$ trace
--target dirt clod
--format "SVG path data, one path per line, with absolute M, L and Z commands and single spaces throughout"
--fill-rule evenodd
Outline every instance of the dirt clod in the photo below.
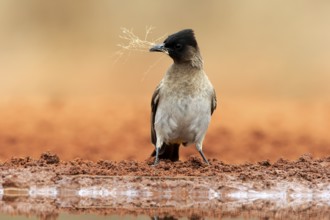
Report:
M 53 154 L 49 152 L 44 152 L 46 153 L 42 153 L 40 157 L 40 160 L 45 162 L 47 164 L 58 164 L 60 161 L 59 157 L 55 154 Z
M 268 160 L 264 161 L 258 162 L 259 165 L 268 167 L 271 166 L 270 162 Z

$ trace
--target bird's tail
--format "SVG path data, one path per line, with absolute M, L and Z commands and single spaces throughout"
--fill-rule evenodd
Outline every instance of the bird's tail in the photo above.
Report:
M 164 143 L 161 148 L 159 154 L 159 159 L 168 159 L 174 162 L 179 160 L 179 150 L 180 144 L 166 144 Z M 151 155 L 153 158 L 156 154 L 156 152 L 155 149 Z

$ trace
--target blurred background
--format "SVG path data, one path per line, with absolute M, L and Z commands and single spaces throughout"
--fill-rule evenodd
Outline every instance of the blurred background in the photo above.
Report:
M 153 40 L 186 28 L 194 28 L 205 64 L 205 69 L 217 92 L 219 104 L 205 141 L 205 154 L 225 161 L 234 163 L 267 159 L 275 160 L 281 157 L 293 159 L 307 152 L 318 157 L 330 155 L 330 139 L 328 133 L 330 122 L 330 1 L 311 1 L 256 0 L 248 1 L 215 0 L 206 2 L 185 0 L 179 1 L 78 0 L 68 1 L 62 0 L 52 1 L 32 0 L 28 1 L 0 0 L 0 161 L 15 156 L 37 156 L 45 150 L 53 151 L 65 159 L 80 157 L 91 160 L 106 159 L 116 160 L 129 159 L 146 160 L 153 148 L 150 142 L 150 127 L 149 123 L 150 101 L 153 91 L 172 61 L 165 55 L 139 51 L 126 51 L 117 45 L 126 43 L 120 36 L 122 26 L 144 39 L 147 27 L 155 27 L 147 40 Z M 197 152 L 192 148 L 181 150 L 183 159 Z

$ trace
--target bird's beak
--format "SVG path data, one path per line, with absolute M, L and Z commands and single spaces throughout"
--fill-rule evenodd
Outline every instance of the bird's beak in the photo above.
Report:
M 152 48 L 151 47 L 149 51 L 152 52 L 161 52 L 168 53 L 167 49 L 164 45 L 164 43 L 160 44 L 154 45 Z

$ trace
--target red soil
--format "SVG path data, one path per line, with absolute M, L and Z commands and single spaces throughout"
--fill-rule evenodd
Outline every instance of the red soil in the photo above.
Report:
M 62 160 L 69 160 L 80 158 L 95 161 L 103 159 L 115 161 L 126 160 L 137 160 L 142 161 L 148 158 L 153 149 L 150 139 L 150 125 L 149 121 L 150 111 L 148 99 L 139 99 L 135 102 L 130 104 L 119 102 L 104 103 L 100 101 L 75 103 L 71 102 L 66 103 L 60 102 L 41 104 L 30 103 L 26 104 L 9 103 L 0 105 L 0 161 L 4 161 L 14 157 L 38 157 L 42 152 L 49 151 L 53 152 L 60 156 Z M 294 104 L 279 102 L 253 102 L 247 103 L 222 101 L 214 115 L 204 143 L 204 153 L 209 158 L 216 158 L 225 162 L 234 163 L 254 162 L 262 160 L 276 161 L 280 158 L 293 160 L 305 153 L 309 153 L 316 157 L 322 157 L 330 155 L 330 137 L 326 134 L 330 128 L 328 121 L 330 109 L 326 105 L 314 104 Z M 180 159 L 184 161 L 192 155 L 198 155 L 196 149 L 192 146 L 180 149 Z

